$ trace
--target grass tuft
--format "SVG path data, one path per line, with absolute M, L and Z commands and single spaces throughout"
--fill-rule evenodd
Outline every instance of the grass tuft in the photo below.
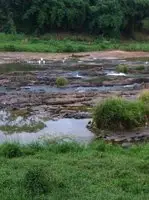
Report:
M 126 129 L 127 130 L 132 129 L 143 126 L 145 125 L 146 121 L 145 117 L 146 113 L 145 107 L 143 103 L 140 101 L 130 101 L 120 98 L 110 98 L 103 101 L 103 102 L 99 104 L 95 107 L 93 116 L 94 120 L 95 123 L 98 129 L 118 130 L 122 130 Z
M 83 145 L 80 145 L 74 142 L 66 142 L 64 141 L 60 143 L 49 144 L 48 147 L 49 151 L 57 153 L 61 153 L 76 152 L 81 152 L 83 149 L 84 148 Z
M 128 72 L 128 66 L 126 65 L 119 65 L 116 67 L 116 71 L 120 73 L 124 73 L 127 74 Z
M 22 152 L 19 144 L 11 143 L 6 143 L 2 145 L 1 146 L 0 151 L 0 155 L 1 155 L 7 158 L 11 158 L 20 157 L 22 154 Z
M 149 102 L 149 90 L 143 90 L 139 95 L 139 100 L 141 100 L 143 102 L 148 104 Z
M 67 85 L 68 84 L 68 80 L 66 78 L 62 77 L 58 77 L 56 80 L 56 83 L 57 87 L 62 87 Z
M 24 185 L 27 192 L 32 195 L 38 195 L 43 193 L 47 193 L 49 192 L 49 188 L 50 184 L 47 177 L 47 173 L 43 168 L 36 166 L 33 167 L 28 169 L 27 173 L 25 174 L 24 181 Z

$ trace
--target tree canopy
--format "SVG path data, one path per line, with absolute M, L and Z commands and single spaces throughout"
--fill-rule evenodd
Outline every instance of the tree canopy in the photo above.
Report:
M 142 24 L 142 20 L 149 17 L 149 0 L 6 0 L 0 0 L 0 32 L 13 33 L 17 32 L 30 34 L 35 33 L 39 34 L 48 33 L 52 31 L 64 31 L 83 32 L 95 34 L 110 35 L 119 35 L 120 33 L 133 34 L 135 29 L 140 29 Z

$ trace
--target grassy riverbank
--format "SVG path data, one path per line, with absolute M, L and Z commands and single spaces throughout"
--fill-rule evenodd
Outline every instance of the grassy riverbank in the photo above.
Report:
M 2 200 L 29 200 L 33 199 L 54 200 L 64 199 L 75 200 L 90 200 L 94 199 L 111 200 L 149 200 L 149 173 L 148 166 L 149 144 L 145 144 L 128 148 L 122 148 L 118 146 L 114 146 L 100 142 L 96 142 L 86 147 L 83 147 L 76 144 L 49 144 L 43 147 L 36 144 L 24 147 L 20 147 L 19 145 L 10 145 L 6 144 L 0 146 L 0 162 L 1 166 L 0 175 L 0 195 Z
M 14 35 L 8 34 L 8 35 L 1 33 L 0 34 L 0 51 L 21 52 L 54 52 L 52 53 L 60 52 L 82 52 L 93 51 L 108 50 L 112 50 L 117 49 L 131 51 L 149 51 L 149 42 L 145 41 L 138 42 L 133 40 L 127 41 L 123 41 L 112 39 L 108 39 L 97 37 L 90 36 L 76 35 L 46 35 L 39 37 L 28 36 L 22 35 Z

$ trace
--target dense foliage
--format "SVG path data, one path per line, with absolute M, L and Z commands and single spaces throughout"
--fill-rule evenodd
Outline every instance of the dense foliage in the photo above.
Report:
M 142 20 L 149 16 L 149 0 L 96 0 L 32 0 L 0 0 L 0 32 L 13 33 L 17 32 L 41 34 L 56 31 L 68 31 L 83 32 L 107 35 L 118 35 L 122 32 L 133 35 L 134 29 L 141 29 L 142 25 Z

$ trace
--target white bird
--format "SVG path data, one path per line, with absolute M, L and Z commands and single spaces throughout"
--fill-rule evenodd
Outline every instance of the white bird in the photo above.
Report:
M 82 78 L 82 75 L 81 77 L 77 71 L 76 78 Z
M 83 61 L 79 60 L 78 63 L 83 63 Z
M 45 64 L 45 60 L 42 58 L 40 58 L 39 62 L 38 60 L 39 66 L 41 64 Z
M 62 60 L 63 64 L 67 59 L 66 57 Z
M 146 66 L 149 62 L 145 62 Z

